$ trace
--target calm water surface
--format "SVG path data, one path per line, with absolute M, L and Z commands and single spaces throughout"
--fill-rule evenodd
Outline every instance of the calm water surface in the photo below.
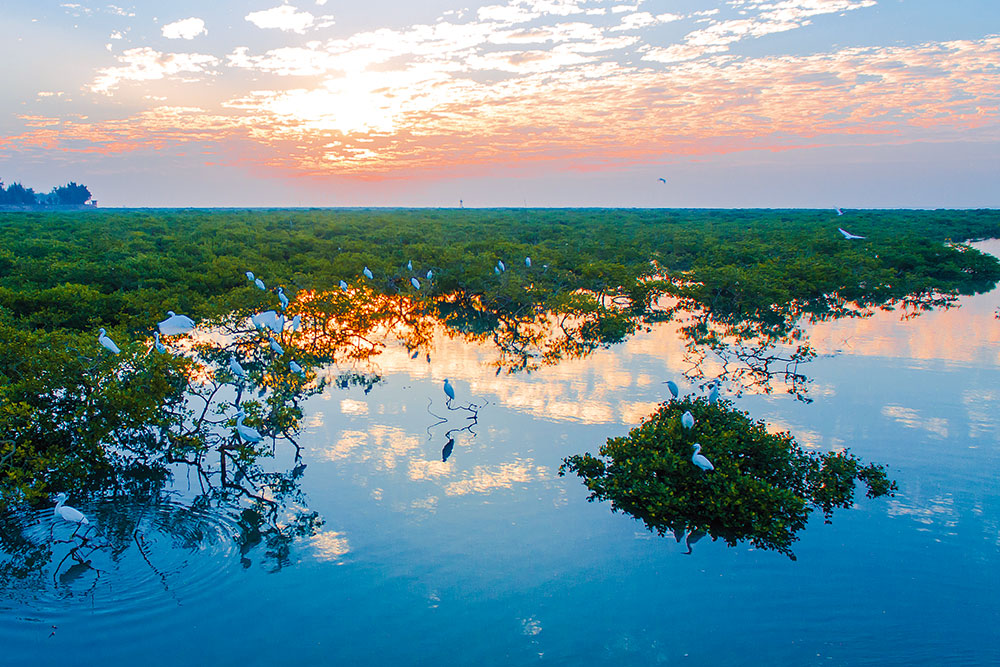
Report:
M 1000 292 L 963 299 L 960 307 L 901 321 L 898 312 L 818 325 L 809 330 L 820 357 L 805 366 L 812 403 L 799 402 L 776 386 L 773 394 L 727 392 L 737 406 L 815 449 L 849 448 L 865 460 L 887 463 L 900 488 L 894 499 L 860 500 L 825 524 L 815 515 L 794 548 L 799 560 L 705 538 L 686 556 L 684 545 L 648 533 L 641 524 L 587 498 L 579 478 L 556 476 L 563 456 L 597 450 L 609 436 L 623 435 L 667 396 L 664 380 L 674 378 L 684 391 L 702 391 L 681 376 L 689 368 L 674 329 L 665 324 L 614 348 L 528 374 L 495 376 L 491 350 L 440 338 L 429 362 L 392 347 L 374 361 L 384 380 L 369 391 L 331 387 L 306 403 L 301 502 L 325 521 L 317 535 L 293 542 L 286 556 L 238 548 L 234 515 L 189 506 L 198 486 L 181 473 L 172 498 L 154 506 L 119 501 L 73 502 L 95 520 L 103 546 L 91 553 L 92 567 L 74 567 L 63 542 L 72 529 L 53 523 L 51 509 L 24 519 L 24 534 L 52 544 L 54 557 L 0 594 L 0 665 L 250 665 L 757 664 L 887 665 L 1000 664 L 1000 320 L 994 319 Z M 446 410 L 441 383 L 450 377 L 460 403 L 481 405 L 474 425 L 464 410 Z M 278 451 L 278 465 L 294 466 L 290 451 Z M 450 436 L 456 441 L 446 463 L 441 453 Z

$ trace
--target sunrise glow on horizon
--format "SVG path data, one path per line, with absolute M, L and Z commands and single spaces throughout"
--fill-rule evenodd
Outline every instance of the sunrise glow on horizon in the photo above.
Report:
M 609 206 L 1000 207 L 1000 3 L 984 0 L 704 0 L 514 0 L 469 6 L 443 0 L 415 4 L 384 0 L 350 4 L 332 0 L 150 3 L 11 1 L 0 29 L 7 68 L 0 124 L 0 178 L 45 190 L 71 180 L 86 183 L 102 206 L 455 206 Z

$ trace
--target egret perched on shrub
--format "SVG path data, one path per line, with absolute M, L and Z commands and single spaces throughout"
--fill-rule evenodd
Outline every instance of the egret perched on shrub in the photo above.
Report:
M 505 264 L 501 261 L 503 260 L 498 260 L 497 267 L 503 273 L 506 269 Z
M 246 274 L 247 279 L 251 282 L 255 281 L 255 276 L 251 271 L 247 271 Z
M 238 378 L 242 380 L 246 378 L 246 373 L 242 366 L 240 365 L 235 356 L 231 355 L 229 359 L 229 367 L 233 375 Z
M 709 395 L 708 400 L 710 404 L 715 404 L 719 398 L 720 392 L 718 383 L 716 381 L 713 385 Z
M 195 324 L 193 320 L 187 316 L 174 314 L 174 311 L 167 311 L 168 318 L 159 322 L 158 325 L 159 332 L 164 335 L 175 335 L 188 333 L 195 328 Z
M 106 330 L 100 327 L 99 331 L 98 342 L 109 351 L 115 354 L 119 354 L 121 351 L 119 347 L 106 335 Z
M 344 280 L 340 280 L 339 282 L 339 286 L 340 286 L 342 290 L 347 291 L 348 287 L 348 285 Z
M 412 259 L 411 261 L 408 261 L 407 268 L 409 271 L 413 271 Z
M 675 400 L 679 395 L 679 389 L 677 384 L 674 381 L 670 380 L 666 382 L 666 383 L 670 392 Z
M 160 342 L 160 334 L 157 330 L 154 334 L 154 346 L 157 351 L 162 354 L 167 352 L 167 348 Z
M 59 493 L 55 499 L 57 502 L 54 509 L 55 514 L 64 521 L 77 524 L 77 527 L 73 534 L 75 535 L 81 525 L 89 525 L 89 521 L 83 513 L 72 507 L 63 505 L 68 498 L 67 494 L 63 493 Z
M 428 270 L 426 274 L 426 278 L 430 281 L 433 277 L 433 272 L 432 270 Z
M 272 337 L 274 336 L 269 336 L 269 345 L 272 350 L 278 355 L 283 355 L 284 351 L 280 344 Z
M 259 289 L 263 291 L 266 291 L 266 287 L 264 283 L 261 279 L 257 278 L 254 282 L 255 286 Z
M 420 284 L 419 280 L 415 277 L 412 277 L 410 281 L 414 288 L 418 290 L 420 289 Z
M 690 429 L 694 426 L 695 420 L 691 412 L 687 411 L 682 415 L 682 419 L 681 421 L 684 428 Z
M 450 383 L 449 379 L 445 379 L 443 387 L 444 391 L 448 398 L 449 402 L 455 399 L 455 392 L 453 387 Z
M 703 471 L 710 471 L 714 470 L 714 465 L 704 456 L 700 454 L 701 446 L 700 444 L 694 444 L 693 446 L 694 452 L 691 458 L 692 463 L 698 467 Z
M 529 257 L 525 257 L 525 264 L 527 268 L 530 268 L 531 266 L 531 258 Z
M 288 297 L 284 294 L 282 286 L 277 288 L 277 293 L 282 309 L 287 309 L 289 302 Z
M 243 422 L 246 416 L 244 411 L 240 410 L 237 414 L 237 421 L 235 429 L 240 438 L 247 442 L 254 443 L 261 441 L 263 437 L 256 429 L 244 425 Z
M 363 274 L 370 280 L 374 278 L 373 274 L 367 266 L 365 266 L 363 270 Z
M 304 375 L 302 367 L 294 361 L 290 361 L 289 365 L 289 369 L 293 372 L 300 375 Z
M 291 324 L 291 331 L 294 332 L 300 328 L 301 324 L 301 314 L 298 314 L 293 317 Z

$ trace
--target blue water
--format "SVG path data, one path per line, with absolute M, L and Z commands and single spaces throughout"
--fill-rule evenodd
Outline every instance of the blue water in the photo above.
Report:
M 1000 322 L 994 319 L 1000 292 L 962 299 L 962 307 L 901 322 L 897 313 L 882 313 L 869 320 L 819 325 L 811 330 L 821 356 L 801 369 L 810 377 L 810 404 L 783 393 L 723 392 L 750 415 L 789 430 L 809 448 L 848 447 L 865 460 L 886 463 L 901 488 L 894 498 L 858 499 L 855 507 L 837 511 L 829 526 L 815 515 L 794 546 L 796 562 L 780 554 L 702 539 L 688 556 L 673 538 L 659 538 L 604 503 L 589 503 L 579 478 L 556 476 L 563 456 L 597 450 L 608 437 L 623 434 L 667 395 L 662 380 L 679 379 L 683 391 L 701 390 L 683 379 L 685 361 L 673 330 L 665 324 L 609 350 L 527 374 L 495 376 L 489 350 L 441 338 L 430 363 L 394 349 L 373 361 L 384 380 L 370 391 L 329 387 L 307 402 L 303 422 L 303 505 L 324 519 L 319 535 L 294 541 L 286 558 L 269 557 L 262 546 L 242 554 L 234 543 L 235 519 L 223 510 L 186 510 L 197 489 L 179 474 L 174 499 L 151 507 L 109 500 L 73 503 L 94 518 L 100 534 L 127 516 L 118 549 L 98 549 L 92 556 L 96 570 L 40 562 L 37 575 L 0 594 L 0 664 L 30 665 L 387 665 L 651 665 L 927 665 L 1000 664 Z M 440 461 L 447 430 L 468 425 L 467 412 L 446 410 L 441 384 L 449 376 L 461 402 L 481 405 L 473 431 L 458 431 L 448 463 Z M 43 510 L 25 530 L 42 542 L 63 539 L 72 531 Z M 294 465 L 289 451 L 278 451 L 275 467 Z M 58 561 L 67 546 L 53 542 Z M 449 420 L 439 425 L 428 410 Z

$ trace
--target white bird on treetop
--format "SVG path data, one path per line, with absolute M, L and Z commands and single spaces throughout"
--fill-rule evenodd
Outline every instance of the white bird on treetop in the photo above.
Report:
M 237 420 L 235 429 L 240 437 L 247 442 L 258 442 L 264 438 L 256 429 L 244 425 L 243 422 L 246 416 L 244 411 L 240 410 L 237 414 Z
M 54 509 L 55 514 L 59 516 L 64 521 L 77 524 L 77 530 L 82 525 L 89 525 L 89 521 L 83 513 L 72 507 L 63 505 L 68 498 L 67 494 L 63 493 L 59 493 L 55 499 L 57 502 Z
M 835 210 L 838 216 L 844 215 L 844 213 L 842 209 L 838 207 L 834 209 Z
M 412 260 L 410 261 L 408 261 L 407 268 L 410 271 L 414 270 L 413 269 Z
M 714 465 L 704 456 L 700 454 L 701 446 L 700 444 L 694 444 L 693 446 L 694 452 L 691 458 L 692 463 L 704 471 L 710 471 L 714 470 Z
M 675 400 L 679 395 L 679 389 L 677 384 L 673 380 L 668 380 L 666 383 L 670 392 Z
M 526 267 L 530 268 L 531 266 L 531 259 L 530 257 L 526 257 L 525 259 L 525 263 Z
M 420 289 L 420 284 L 419 280 L 415 277 L 412 277 L 410 281 L 414 288 L 418 290 Z
M 373 274 L 367 266 L 365 266 L 363 270 L 363 274 L 370 280 L 374 278 Z
M 261 279 L 257 278 L 254 282 L 255 286 L 259 289 L 263 291 L 267 291 L 264 283 Z
M 340 280 L 339 284 L 342 290 L 346 291 L 348 289 L 348 285 L 344 280 Z
M 121 351 L 119 347 L 106 335 L 106 330 L 100 327 L 99 331 L 98 342 L 109 351 L 115 354 L 119 354 Z
M 294 361 L 290 361 L 289 366 L 290 370 L 296 374 L 303 375 L 303 370 L 301 366 Z
M 685 429 L 690 429 L 694 426 L 695 420 L 691 412 L 686 410 L 682 417 L 682 424 Z
M 229 367 L 234 376 L 241 379 L 244 379 L 246 375 L 245 371 L 239 363 L 235 357 L 236 356 L 231 355 L 229 361 Z
M 500 270 L 502 272 L 506 270 L 505 264 L 501 261 L 503 260 L 498 260 L 497 266 Z
M 252 272 L 248 271 L 247 270 L 246 275 L 249 281 L 252 282 L 255 280 L 255 276 Z
M 274 336 L 269 336 L 269 346 L 274 352 L 280 356 L 284 353 L 283 349 L 279 343 L 272 337 Z
M 160 341 L 160 334 L 157 330 L 154 334 L 154 346 L 156 350 L 160 353 L 166 353 L 167 349 Z
M 300 328 L 301 324 L 301 314 L 298 314 L 293 317 L 291 324 L 291 331 L 294 332 Z
M 289 299 L 287 297 L 284 293 L 282 287 L 278 287 L 277 292 L 278 297 L 282 307 L 282 309 L 287 309 L 289 303 Z
M 866 237 L 853 234 L 847 231 L 842 228 L 838 228 L 838 231 L 843 235 L 845 239 L 849 240 L 858 239 L 865 239 Z
M 713 384 L 713 385 L 708 398 L 710 404 L 715 404 L 719 397 L 720 393 L 719 387 L 717 383 Z
M 164 335 L 175 335 L 187 333 L 195 328 L 195 324 L 193 320 L 187 316 L 174 314 L 174 311 L 167 311 L 168 318 L 158 323 L 159 332 Z
M 429 280 L 431 280 L 433 276 L 433 274 L 432 270 L 428 270 L 426 277 Z

